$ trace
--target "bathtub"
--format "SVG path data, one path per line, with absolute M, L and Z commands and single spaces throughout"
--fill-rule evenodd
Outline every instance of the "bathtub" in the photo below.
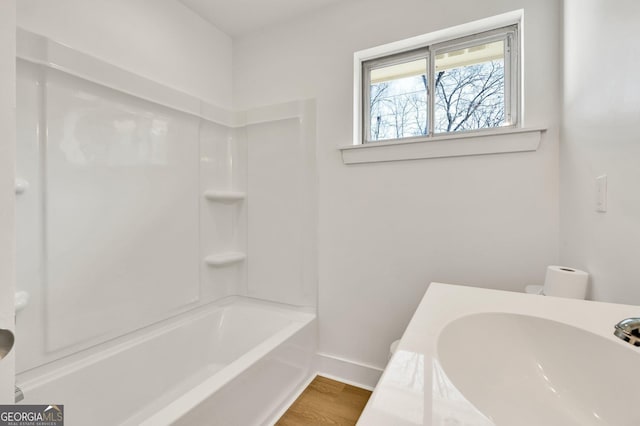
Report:
M 18 376 L 17 382 L 25 394 L 24 404 L 56 403 L 65 405 L 66 426 L 96 425 L 257 425 L 273 423 L 310 377 L 316 330 L 315 314 L 311 310 L 240 297 L 231 297 L 136 332 L 112 342 Z

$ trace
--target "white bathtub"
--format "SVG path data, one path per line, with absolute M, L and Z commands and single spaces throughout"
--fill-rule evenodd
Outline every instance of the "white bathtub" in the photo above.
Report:
M 134 333 L 126 337 L 66 359 L 56 365 L 45 366 L 18 376 L 18 384 L 25 394 L 24 404 L 47 403 L 64 404 L 67 426 L 98 425 L 162 425 L 166 424 L 195 425 L 258 425 L 271 423 L 310 376 L 316 330 L 315 315 L 308 310 L 244 298 L 233 297 Z

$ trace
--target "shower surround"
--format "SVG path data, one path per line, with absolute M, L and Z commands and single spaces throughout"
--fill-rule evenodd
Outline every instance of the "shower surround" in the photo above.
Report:
M 17 314 L 17 383 L 25 393 L 25 403 L 51 399 L 68 405 L 69 422 L 86 423 L 87 417 L 74 417 L 73 412 L 90 414 L 116 394 L 134 399 L 148 383 L 145 377 L 173 377 L 187 367 L 190 386 L 207 382 L 211 376 L 222 377 L 199 401 L 219 392 L 222 387 L 291 341 L 302 342 L 295 355 L 283 355 L 291 369 L 285 388 L 294 389 L 309 378 L 315 343 L 316 270 L 315 265 L 315 102 L 301 101 L 243 112 L 228 111 L 22 29 L 18 33 L 17 94 L 17 173 L 22 185 L 17 202 L 17 290 L 30 294 L 28 305 Z M 188 385 L 169 380 L 157 384 L 164 390 L 155 397 L 187 393 Z M 283 401 L 272 400 L 256 424 L 265 420 Z M 225 365 L 234 366 L 232 373 L 215 360 L 224 353 Z M 124 412 L 108 424 L 123 423 L 127 418 Z M 138 402 L 139 408 L 153 406 L 153 401 Z M 83 398 L 96 392 L 97 381 L 102 387 L 94 398 Z M 280 318 L 269 327 L 270 318 Z

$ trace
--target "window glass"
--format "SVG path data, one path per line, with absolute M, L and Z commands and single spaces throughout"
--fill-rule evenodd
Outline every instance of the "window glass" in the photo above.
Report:
M 369 87 L 369 118 L 368 139 L 373 141 L 421 136 L 428 135 L 428 102 L 427 97 L 428 85 L 427 58 L 422 58 L 406 62 L 377 68 L 370 70 Z
M 454 50 L 436 52 L 435 60 L 434 133 L 465 131 L 497 127 L 510 124 L 507 119 L 507 108 L 505 100 L 505 40 L 499 40 Z
M 360 123 L 362 143 L 408 139 L 423 140 L 451 133 L 481 131 L 518 124 L 520 89 L 518 35 L 518 25 L 504 27 L 416 48 L 375 58 L 362 62 L 362 91 Z

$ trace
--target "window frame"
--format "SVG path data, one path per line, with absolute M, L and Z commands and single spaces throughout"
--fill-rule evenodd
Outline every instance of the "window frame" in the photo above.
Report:
M 359 111 L 361 122 L 359 144 L 366 145 L 375 144 L 381 142 L 395 142 L 428 141 L 436 137 L 458 135 L 481 134 L 487 132 L 494 132 L 499 129 L 513 129 L 522 127 L 521 109 L 522 99 L 521 80 L 520 21 L 508 24 L 462 36 L 412 47 L 392 53 L 361 60 L 359 64 L 359 70 L 361 83 L 359 105 Z M 434 125 L 435 119 L 435 71 L 437 54 L 458 50 L 477 45 L 504 40 L 504 82 L 505 126 L 435 133 Z M 370 76 L 372 70 L 383 67 L 390 66 L 422 58 L 426 59 L 428 87 L 426 96 L 427 100 L 427 135 L 377 140 L 371 140 Z

